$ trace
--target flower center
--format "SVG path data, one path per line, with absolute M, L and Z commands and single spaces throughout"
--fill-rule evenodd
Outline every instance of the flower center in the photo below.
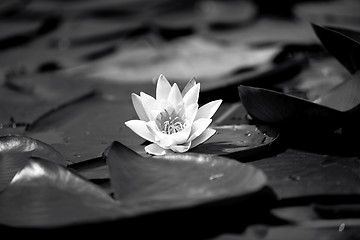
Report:
M 156 121 L 157 125 L 162 133 L 169 134 L 173 134 L 179 132 L 181 132 L 186 126 L 186 124 L 182 118 L 174 111 L 173 111 L 169 114 L 170 113 L 166 110 L 165 110 L 159 114 L 156 119 Z

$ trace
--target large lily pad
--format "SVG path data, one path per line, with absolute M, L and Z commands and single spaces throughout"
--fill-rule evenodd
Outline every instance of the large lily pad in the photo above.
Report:
M 360 101 L 359 93 L 360 89 L 360 73 L 356 73 L 350 78 L 319 98 L 312 102 L 305 99 L 266 89 L 243 86 L 239 86 L 239 94 L 242 102 L 249 114 L 255 119 L 270 124 L 274 124 L 280 127 L 285 128 L 290 127 L 299 132 L 300 130 L 333 131 L 341 127 L 350 115 L 357 111 Z
M 215 202 L 231 198 L 235 199 L 246 196 L 259 190 L 266 185 L 266 177 L 261 171 L 250 166 L 227 158 L 210 156 L 191 153 L 168 155 L 161 157 L 146 158 L 139 155 L 118 142 L 114 142 L 108 152 L 107 159 L 110 168 L 111 182 L 117 197 L 128 208 L 135 212 L 160 210 L 189 207 L 211 202 Z
M 243 124 L 242 125 L 238 125 L 218 126 L 214 127 L 216 134 L 207 141 L 192 150 L 194 152 L 209 154 L 220 155 L 242 160 L 250 156 L 259 154 L 268 148 L 279 136 L 279 132 L 273 128 L 266 126 L 259 126 Z
M 318 37 L 321 41 L 324 47 L 346 67 L 352 74 L 356 72 L 360 69 L 360 32 L 353 30 L 335 27 L 330 27 L 320 26 L 313 23 L 313 28 Z
M 0 223 L 4 225 L 20 227 L 31 227 L 46 228 L 60 226 L 68 226 L 72 224 L 76 224 L 94 222 L 113 219 L 121 214 L 119 207 L 120 204 L 116 202 L 102 190 L 96 186 L 79 177 L 75 174 L 60 166 L 41 159 L 31 159 L 23 169 L 16 174 L 11 183 L 0 195 Z
M 116 194 L 118 201 L 114 200 L 102 190 L 76 174 L 61 166 L 42 159 L 29 159 L 24 168 L 17 173 L 7 188 L 0 193 L 0 224 L 9 226 L 46 228 L 64 226 L 70 226 L 88 223 L 101 223 L 105 221 L 117 220 L 162 211 L 188 208 L 231 199 L 240 201 L 263 188 L 266 183 L 266 177 L 263 172 L 253 167 L 230 159 L 196 154 L 190 154 L 170 155 L 164 158 L 146 158 L 142 157 L 118 142 L 114 142 L 109 150 L 107 160 L 110 166 L 111 182 Z
M 49 145 L 37 140 L 28 137 L 22 136 L 9 135 L 0 137 L 0 191 L 6 187 L 10 182 L 16 173 L 24 167 L 28 162 L 30 156 L 36 158 L 41 158 L 48 159 L 53 162 L 61 165 L 65 165 L 65 161 L 62 155 Z
M 36 124 L 27 134 L 32 137 L 48 143 L 64 155 L 64 157 L 69 164 L 81 162 L 88 160 L 102 157 L 104 152 L 113 141 L 117 140 L 121 137 L 124 142 L 129 142 L 136 144 L 136 137 L 126 127 L 123 123 L 130 117 L 123 112 L 133 113 L 135 118 L 135 112 L 131 104 L 126 105 L 117 99 L 112 100 L 108 100 L 101 96 L 97 96 L 86 101 L 68 107 L 49 116 Z M 124 133 L 123 131 L 128 131 L 128 134 Z M 130 140 L 127 140 L 127 134 Z
M 359 1 L 353 0 L 345 1 L 303 1 L 299 2 L 294 6 L 293 11 L 294 15 L 303 22 L 313 22 L 317 24 L 356 28 L 359 29 L 359 23 L 360 17 L 359 13 L 360 9 L 360 5 Z
M 28 77 L 27 76 L 9 79 L 5 81 L 0 89 L 0 107 L 2 111 L 0 118 L 0 122 L 3 126 L 21 123 L 22 125 L 26 125 L 28 127 L 47 115 L 68 105 L 89 96 L 94 93 L 94 88 L 92 83 L 67 78 L 57 75 L 48 75 L 36 75 Z
M 246 45 L 225 45 L 199 37 L 190 37 L 192 38 L 178 40 L 165 45 L 163 42 L 156 42 L 157 48 L 145 41 L 134 41 L 128 44 L 126 48 L 110 57 L 97 62 L 71 69 L 66 72 L 70 75 L 77 75 L 86 76 L 90 78 L 100 78 L 118 82 L 150 82 L 152 78 L 163 74 L 169 78 L 186 82 L 194 76 L 201 82 L 213 81 L 223 76 L 239 69 L 255 67 L 265 64 L 273 60 L 280 51 L 279 47 L 275 46 L 259 49 L 252 48 Z

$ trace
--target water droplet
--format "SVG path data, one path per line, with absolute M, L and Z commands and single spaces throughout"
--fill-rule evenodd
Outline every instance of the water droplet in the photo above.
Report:
M 339 227 L 338 231 L 341 232 L 345 230 L 345 225 L 346 227 L 345 223 L 341 223 L 339 226 Z
M 4 128 L 3 127 L 3 124 L 1 122 L 0 124 L 0 129 Z
M 250 137 L 252 134 L 251 133 L 247 133 L 244 135 Z
M 287 177 L 290 178 L 288 179 L 295 181 L 300 181 L 301 177 L 298 175 L 291 175 Z
M 14 128 L 14 130 L 17 126 L 18 125 L 14 122 L 13 124 L 12 122 L 12 128 Z
M 218 174 L 215 174 L 209 177 L 210 182 L 211 181 L 216 180 L 223 177 L 225 175 L 222 173 Z
M 74 156 L 79 158 L 82 157 L 78 154 L 73 154 Z

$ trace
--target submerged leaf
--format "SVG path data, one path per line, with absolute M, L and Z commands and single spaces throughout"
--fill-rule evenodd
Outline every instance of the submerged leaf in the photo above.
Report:
M 118 142 L 114 142 L 109 150 L 107 158 L 110 170 L 111 180 L 117 198 L 121 200 L 124 205 L 133 212 L 142 212 L 180 208 L 189 207 L 207 203 L 225 200 L 231 198 L 239 198 L 258 191 L 266 185 L 266 177 L 263 172 L 250 166 L 227 158 L 196 154 L 192 153 L 172 154 L 159 157 L 146 158 L 139 155 Z
M 325 48 L 341 63 L 349 70 L 352 74 L 360 70 L 360 32 L 352 30 L 335 27 L 330 27 L 320 26 L 313 23 L 313 28 L 315 32 Z

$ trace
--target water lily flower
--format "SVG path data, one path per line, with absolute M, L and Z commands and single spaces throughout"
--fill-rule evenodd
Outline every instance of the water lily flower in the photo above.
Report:
M 190 80 L 181 92 L 175 82 L 172 86 L 164 76 L 160 75 L 157 81 L 156 92 L 156 98 L 142 92 L 138 95 L 132 92 L 132 101 L 139 120 L 130 120 L 124 123 L 128 127 L 138 135 L 152 143 L 145 147 L 146 152 L 153 155 L 163 155 L 170 152 L 185 152 L 204 142 L 214 135 L 216 131 L 208 126 L 212 123 L 211 117 L 213 116 L 221 104 L 222 100 L 218 100 L 207 103 L 199 108 L 198 101 L 200 89 L 200 83 L 196 83 L 195 79 Z

